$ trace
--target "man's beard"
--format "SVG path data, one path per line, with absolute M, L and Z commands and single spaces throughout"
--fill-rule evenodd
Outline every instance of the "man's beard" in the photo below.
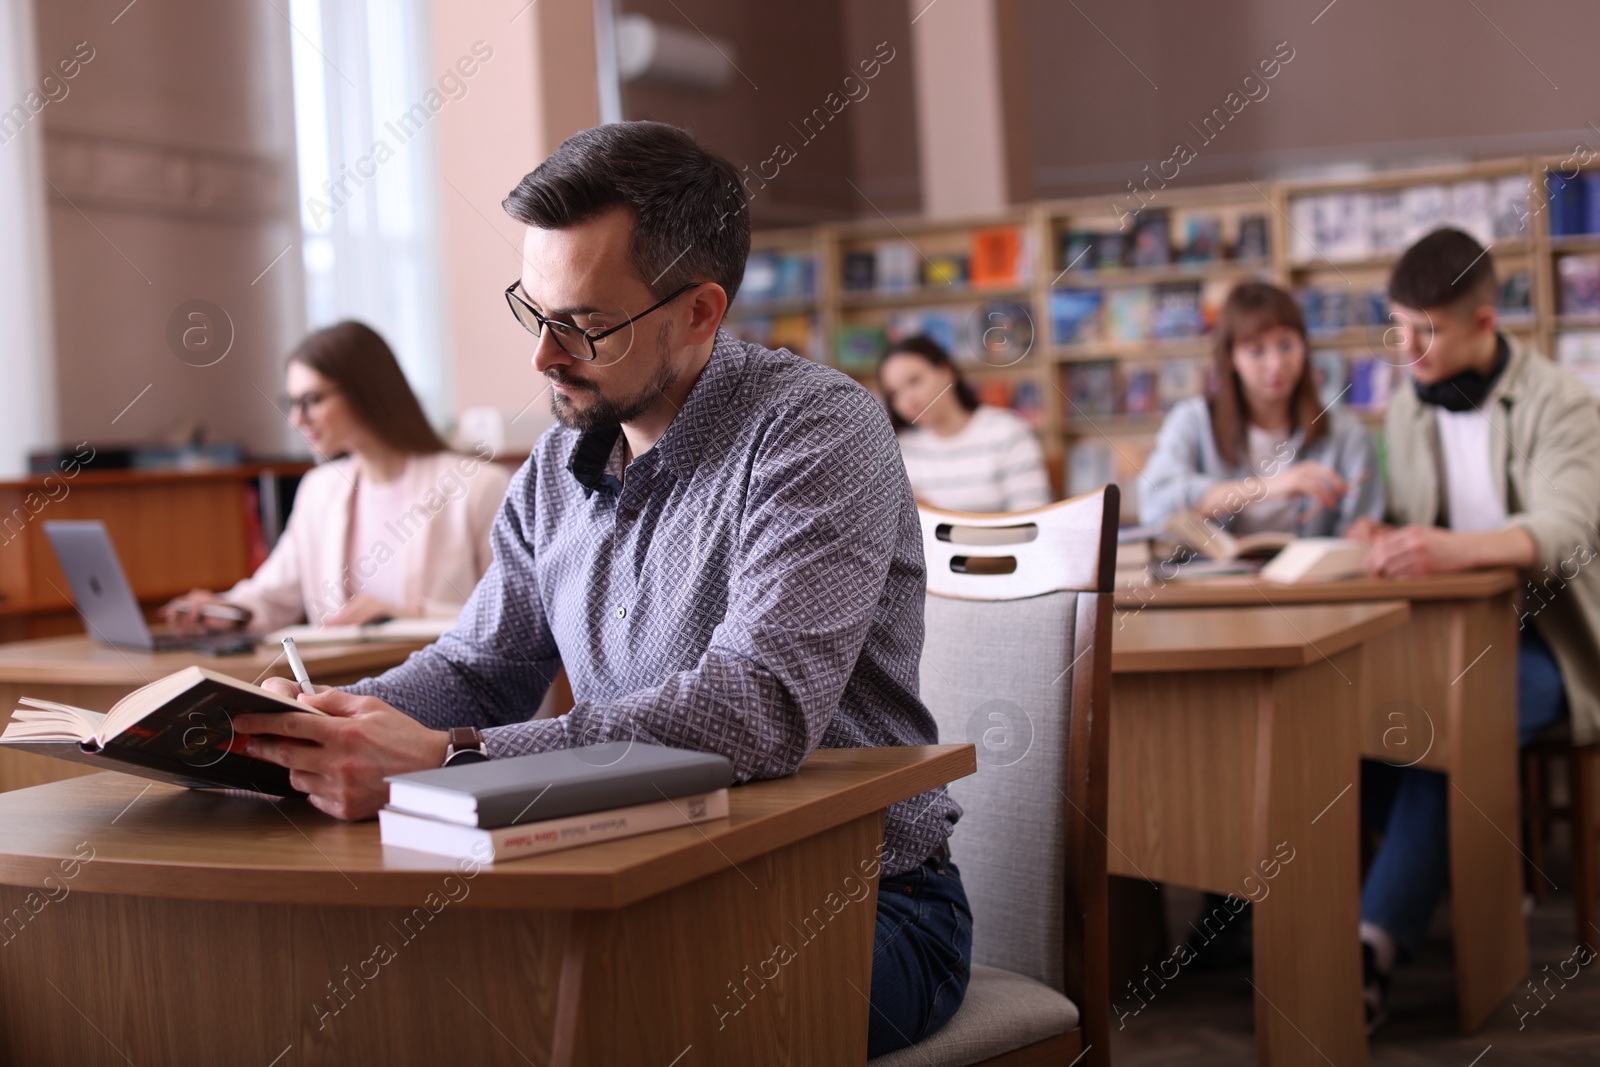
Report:
M 593 384 L 567 378 L 563 369 L 555 368 L 545 374 L 550 380 L 564 384 L 575 384 L 594 398 L 587 408 L 579 410 L 567 398 L 552 390 L 551 410 L 556 419 L 569 428 L 584 432 L 616 427 L 641 417 L 676 385 L 681 376 L 669 359 L 670 323 L 663 326 L 656 339 L 656 355 L 659 361 L 655 374 L 635 395 L 627 399 L 614 401 L 603 396 Z

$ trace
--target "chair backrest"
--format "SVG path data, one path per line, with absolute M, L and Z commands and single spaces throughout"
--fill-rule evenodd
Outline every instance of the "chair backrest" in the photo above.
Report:
M 939 724 L 941 741 L 974 743 L 979 772 L 950 785 L 964 811 L 950 843 L 974 913 L 974 961 L 1027 975 L 1064 993 L 1079 1006 L 1088 1042 L 1104 1048 L 1109 1035 L 1106 891 L 1106 784 L 1113 578 L 1119 490 L 1108 485 L 1096 492 L 1026 513 L 977 515 L 920 508 L 927 568 L 926 633 L 920 674 L 921 696 Z

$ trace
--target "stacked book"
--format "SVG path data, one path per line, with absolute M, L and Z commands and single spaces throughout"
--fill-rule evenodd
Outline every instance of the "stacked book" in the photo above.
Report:
M 427 770 L 389 777 L 389 803 L 379 814 L 382 844 L 488 864 L 727 817 L 732 768 L 726 757 L 625 741 Z

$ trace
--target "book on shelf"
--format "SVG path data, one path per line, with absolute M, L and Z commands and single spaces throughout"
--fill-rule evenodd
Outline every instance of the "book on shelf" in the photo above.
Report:
M 1450 223 L 1451 198 L 1447 186 L 1436 182 L 1408 187 L 1402 191 L 1402 205 L 1406 222 L 1406 238 L 1405 243 L 1408 247 L 1422 236 Z
M 1527 237 L 1529 219 L 1532 213 L 1533 185 L 1527 176 L 1514 175 L 1499 178 L 1494 181 L 1492 198 L 1493 235 L 1497 241 Z
M 966 256 L 935 253 L 928 257 L 922 266 L 922 283 L 924 287 L 936 288 L 965 287 L 968 281 L 969 261 Z
M 623 807 L 488 829 L 465 826 L 411 814 L 387 807 L 379 811 L 380 838 L 383 845 L 482 863 L 495 863 L 726 818 L 729 812 L 729 789 L 722 789 Z
M 295 795 L 286 768 L 245 754 L 245 738 L 234 731 L 232 718 L 241 713 L 268 712 L 320 713 L 304 704 L 199 666 L 191 666 L 145 685 L 123 697 L 104 714 L 51 701 L 23 697 L 0 739 L 1 746 L 193 788 L 226 788 L 280 796 Z
M 877 273 L 877 255 L 870 251 L 855 250 L 844 253 L 842 264 L 842 288 L 848 292 L 867 292 L 876 289 Z
M 766 346 L 773 349 L 787 349 L 799 355 L 812 359 L 816 350 L 817 319 L 809 314 L 792 314 L 772 317 Z
M 1095 271 L 1115 273 L 1125 267 L 1129 250 L 1128 236 L 1121 231 L 1106 231 L 1094 233 L 1094 250 L 1090 256 L 1095 262 Z
M 1370 195 L 1369 222 L 1371 237 L 1371 251 L 1374 256 L 1399 256 L 1407 246 L 1408 229 L 1401 191 L 1392 189 L 1376 191 Z
M 834 363 L 840 369 L 849 372 L 866 372 L 875 370 L 879 361 L 887 350 L 888 336 L 882 327 L 869 324 L 855 324 L 847 323 L 837 327 L 834 338 Z
M 792 253 L 764 249 L 753 251 L 748 258 L 739 296 L 746 303 L 755 303 L 811 299 L 814 295 L 814 259 L 810 253 Z
M 920 308 L 903 310 L 888 317 L 887 324 L 887 338 L 889 343 L 897 343 L 913 336 L 924 335 L 936 342 L 954 359 L 967 362 L 974 358 L 974 349 L 971 339 L 971 322 L 975 312 L 969 307 L 956 308 Z
M 1349 374 L 1347 362 L 1342 352 L 1324 349 L 1311 353 L 1311 367 L 1314 381 L 1317 388 L 1319 404 L 1326 410 L 1342 402 L 1349 386 Z
M 1057 269 L 1062 272 L 1071 271 L 1093 272 L 1096 268 L 1096 235 L 1093 231 L 1077 230 L 1067 230 L 1058 235 L 1059 249 Z
M 1243 216 L 1239 219 L 1237 236 L 1233 250 L 1233 258 L 1240 261 L 1265 260 L 1269 258 L 1269 225 L 1267 217 L 1262 214 L 1251 214 Z
M 1385 290 L 1380 287 L 1357 289 L 1342 284 L 1338 285 L 1300 287 L 1295 292 L 1308 332 L 1313 338 L 1335 335 L 1357 328 L 1385 325 L 1388 321 L 1389 305 Z
M 1014 383 L 1011 393 L 1010 408 L 1037 430 L 1041 426 L 1044 416 L 1044 405 L 1042 392 L 1038 382 L 1028 378 L 1021 378 Z
M 1124 364 L 1122 368 L 1123 378 L 1123 410 L 1130 417 L 1154 417 L 1160 410 L 1158 391 L 1159 369 L 1150 365 L 1138 364 Z
M 1143 214 L 1136 220 L 1132 235 L 1132 246 L 1129 252 L 1129 265 L 1138 268 L 1152 268 L 1168 266 L 1172 261 L 1172 250 L 1170 226 L 1170 216 L 1164 212 L 1151 212 Z
M 1154 291 L 1151 286 L 1137 285 L 1111 289 L 1105 293 L 1105 323 L 1108 340 L 1118 344 L 1140 344 L 1150 339 L 1153 333 Z
M 1115 456 L 1112 444 L 1099 437 L 1081 439 L 1073 443 L 1068 453 L 1064 479 L 1066 495 L 1071 498 L 1091 492 L 1115 480 Z
M 1587 233 L 1587 205 L 1586 184 L 1582 174 L 1570 176 L 1554 171 L 1546 171 L 1546 206 L 1549 232 L 1552 237 L 1575 236 Z
M 1203 264 L 1219 261 L 1223 254 L 1222 219 L 1214 215 L 1191 215 L 1184 220 L 1183 244 L 1177 258 L 1180 263 L 1191 264 Z
M 483 830 L 631 806 L 723 789 L 733 782 L 732 764 L 725 756 L 631 741 L 619 741 L 387 776 L 389 808 L 408 814 Z
M 1201 394 L 1206 391 L 1207 375 L 1204 362 L 1196 359 L 1175 358 L 1163 361 L 1157 383 L 1157 399 L 1163 412 L 1168 411 L 1178 402 Z
M 1345 395 L 1345 401 L 1350 408 L 1365 412 L 1381 412 L 1386 410 L 1391 396 L 1397 371 L 1393 364 L 1380 357 L 1368 355 L 1351 359 L 1349 363 L 1349 390 Z
M 395 618 L 373 623 L 331 626 L 302 624 L 285 627 L 267 634 L 262 641 L 268 644 L 280 644 L 284 638 L 292 638 L 300 645 L 385 642 L 424 643 L 435 641 L 458 621 L 456 617 Z
M 1600 315 L 1600 256 L 1580 255 L 1561 256 L 1557 261 L 1560 297 L 1559 310 L 1562 315 Z
M 1482 245 L 1488 247 L 1494 240 L 1493 194 L 1491 182 L 1484 180 L 1467 180 L 1454 183 L 1450 188 L 1450 223 L 1470 235 Z
M 1589 171 L 1580 175 L 1584 188 L 1584 217 L 1583 234 L 1600 234 L 1600 171 Z
M 977 288 L 997 288 L 1018 286 L 1025 280 L 1024 248 L 1025 244 L 1021 229 L 1016 226 L 1000 226 L 976 229 L 971 238 L 970 274 L 971 284 Z
M 1095 418 L 1112 416 L 1117 413 L 1117 363 L 1111 360 L 1072 363 L 1067 365 L 1068 401 L 1067 422 L 1081 422 Z
M 1501 321 L 1514 324 L 1531 321 L 1533 317 L 1532 290 L 1532 279 L 1529 271 L 1515 271 L 1504 276 L 1501 282 L 1496 305 Z
M 1034 342 L 1034 324 L 1031 312 L 1025 305 L 1014 301 L 991 301 L 980 306 L 973 328 L 976 355 L 979 360 L 992 366 L 1009 366 L 1017 364 L 1031 354 Z
M 1596 394 L 1600 394 L 1600 330 L 1562 330 L 1557 333 L 1555 343 L 1555 356 L 1557 364 L 1566 370 Z
M 919 287 L 921 259 L 916 249 L 909 241 L 901 240 L 879 241 L 876 250 L 877 263 L 876 267 L 877 291 L 884 293 L 896 294 L 913 292 Z
M 1073 288 L 1052 289 L 1050 296 L 1050 313 L 1054 342 L 1061 345 L 1092 343 L 1101 337 L 1100 319 L 1103 298 L 1101 289 Z
M 1149 331 L 1155 339 L 1177 339 L 1198 337 L 1204 332 L 1205 323 L 1201 305 L 1201 284 L 1197 281 L 1158 284 L 1154 289 Z

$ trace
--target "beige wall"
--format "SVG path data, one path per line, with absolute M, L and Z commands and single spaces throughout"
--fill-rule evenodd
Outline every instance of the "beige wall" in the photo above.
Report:
M 598 122 L 599 114 L 594 58 L 592 8 L 588 0 L 543 0 L 517 12 L 494 0 L 436 0 L 433 6 L 434 55 L 440 70 L 481 40 L 495 51 L 473 82 L 470 94 L 438 116 L 438 141 L 449 338 L 457 411 L 476 406 L 498 408 L 512 424 L 507 440 L 526 446 L 552 421 L 543 380 L 530 368 L 534 341 L 511 317 L 503 296 L 504 287 L 520 275 L 522 226 L 507 216 L 499 205 L 512 188 L 568 135 Z
M 241 440 L 257 452 L 282 452 L 292 438 L 285 421 L 265 398 L 282 394 L 281 360 L 305 321 L 299 272 L 288 26 L 269 4 L 217 4 L 194 0 L 134 4 L 114 21 L 101 5 L 37 3 L 38 64 L 47 69 L 86 40 L 94 55 L 71 82 L 67 97 L 44 108 L 49 243 L 54 295 L 60 433 L 67 441 L 121 442 L 158 440 L 193 422 L 203 423 L 212 439 Z M 168 348 L 167 320 L 177 306 L 199 298 L 223 307 L 233 324 L 233 346 L 219 364 L 201 368 L 182 361 Z M 272 269 L 262 273 L 286 246 L 293 246 Z

